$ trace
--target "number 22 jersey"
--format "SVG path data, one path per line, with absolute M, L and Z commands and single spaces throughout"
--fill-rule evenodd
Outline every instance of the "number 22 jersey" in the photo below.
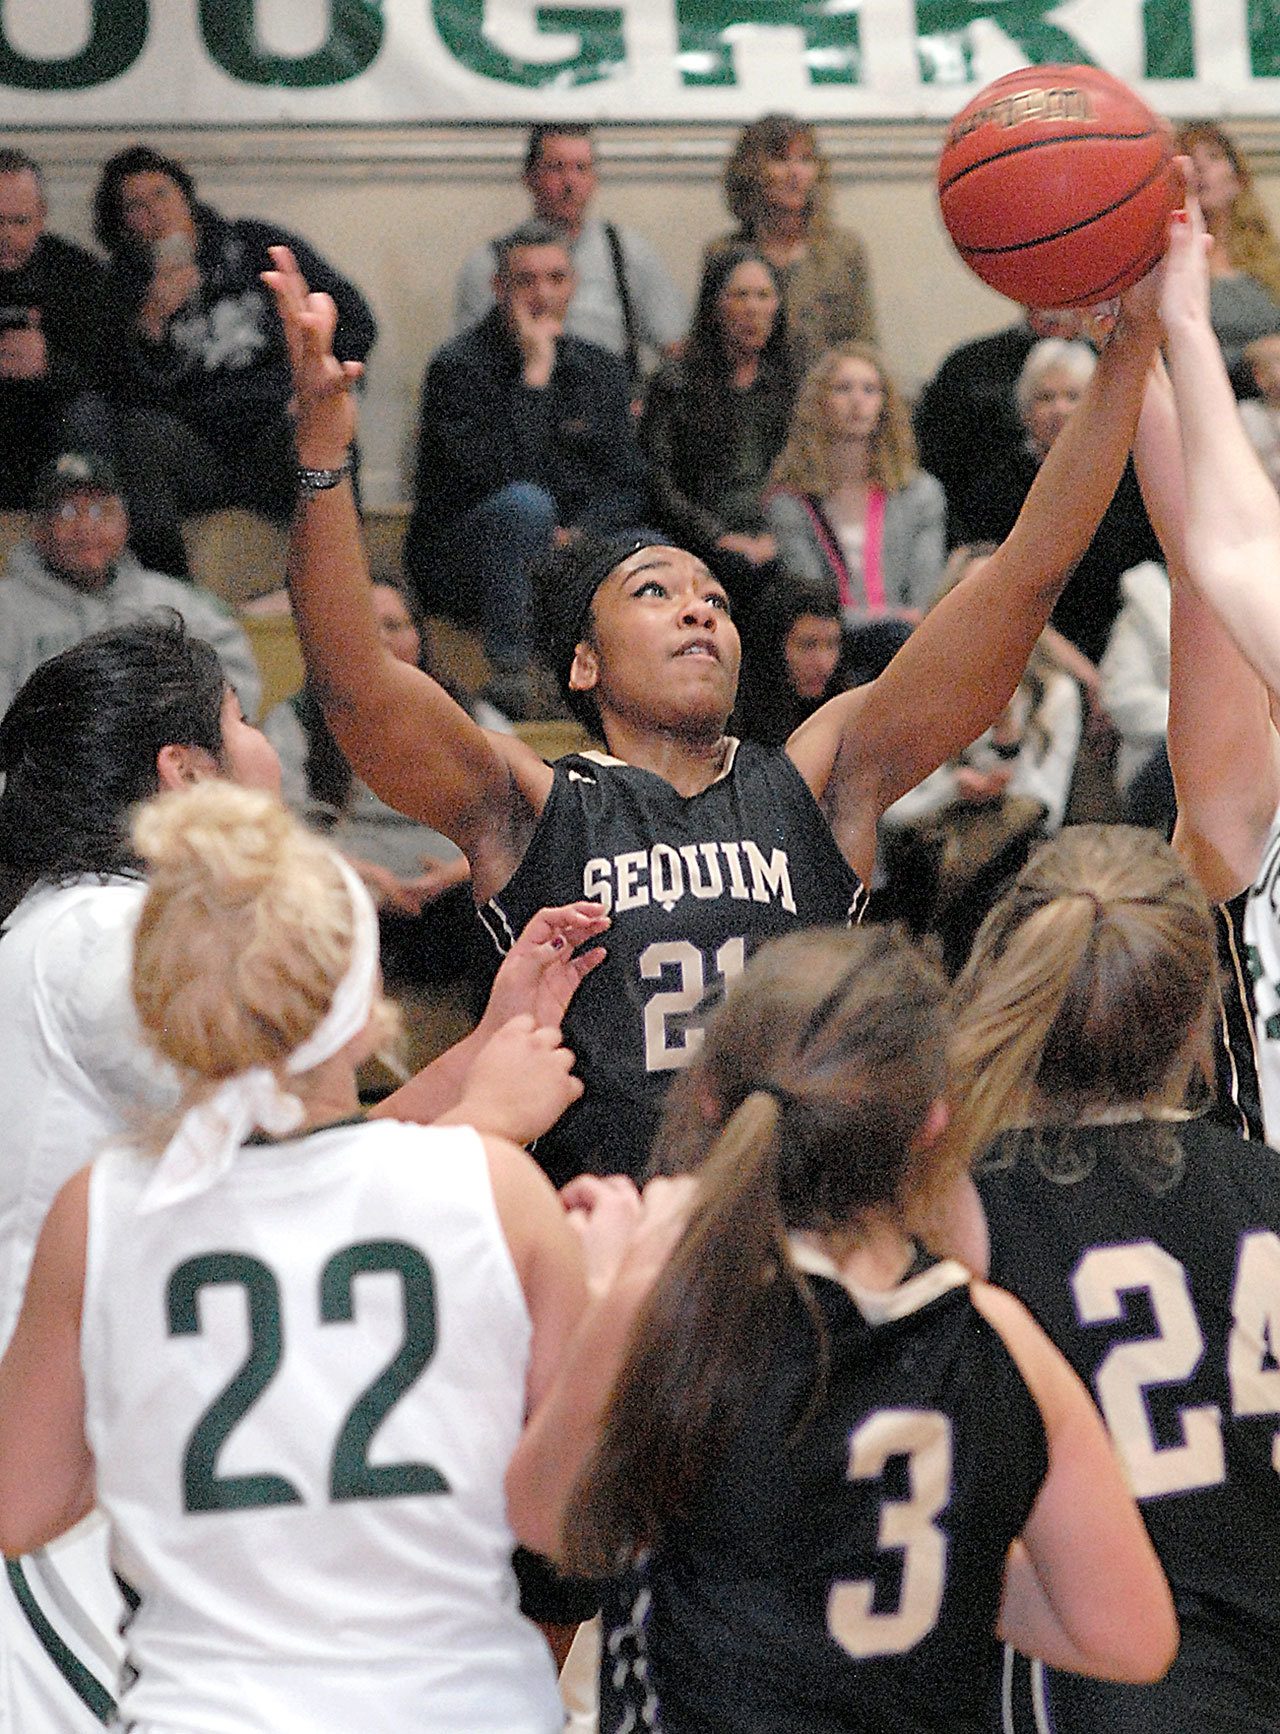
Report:
M 813 794 L 784 752 L 730 739 L 726 770 L 704 792 L 685 798 L 659 775 L 593 751 L 558 760 L 551 791 L 524 859 L 507 885 L 481 911 L 481 918 L 503 954 L 538 908 L 584 899 L 599 900 L 611 917 L 606 959 L 579 988 L 564 1022 L 565 1038 L 586 1087 L 584 1097 L 538 1145 L 536 1155 L 556 1185 L 581 1172 L 642 1174 L 668 1082 L 697 1052 L 705 1019 L 753 952 L 769 939 L 812 926 L 848 924 L 863 913 L 865 889 L 839 851 Z
M 475 1133 L 381 1122 L 330 1127 L 278 1144 L 243 1146 L 228 1174 L 202 1194 L 145 1215 L 135 1207 L 153 1165 L 126 1147 L 109 1151 L 92 1170 L 82 1340 L 87 1429 L 116 1569 L 139 1599 L 127 1631 L 121 1722 L 164 1734 L 554 1734 L 564 1720 L 553 1668 L 542 1636 L 518 1614 L 502 1476 L 522 1428 L 532 1326 L 495 1206 L 484 1151 Z

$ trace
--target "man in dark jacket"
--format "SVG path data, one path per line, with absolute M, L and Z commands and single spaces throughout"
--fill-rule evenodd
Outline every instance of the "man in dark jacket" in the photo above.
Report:
M 114 453 L 126 471 L 151 461 L 163 468 L 182 511 L 239 505 L 285 521 L 296 498 L 296 467 L 288 406 L 291 389 L 283 331 L 259 274 L 270 267 L 269 245 L 288 245 L 316 288 L 331 295 L 339 311 L 335 350 L 344 360 L 365 360 L 376 338 L 376 321 L 358 290 L 307 244 L 275 224 L 248 218 L 228 219 L 196 200 L 194 181 L 181 164 L 141 144 L 120 152 L 105 164 L 94 200 L 95 232 L 110 257 L 105 309 L 110 337 L 102 349 L 102 383 L 112 403 L 133 414 L 129 432 L 136 439 L 140 420 L 152 439 L 139 442 L 137 455 Z
M 0 508 L 27 508 L 35 475 L 64 442 L 66 412 L 89 385 L 96 352 L 103 266 L 91 253 L 46 231 L 46 203 L 39 166 L 21 150 L 0 149 Z
M 1020 450 L 1025 435 L 1014 396 L 1021 367 L 1035 344 L 1045 337 L 1072 338 L 1080 334 L 1081 321 L 1078 313 L 1024 308 L 1022 318 L 1014 325 L 959 346 L 948 355 L 921 394 L 912 418 L 922 466 L 942 483 L 948 502 L 948 546 L 960 541 L 971 518 L 974 492 L 982 493 L 991 465 Z
M 583 529 L 611 529 L 643 520 L 646 505 L 642 467 L 630 419 L 628 382 L 620 359 L 599 346 L 564 334 L 564 322 L 575 284 L 571 258 L 559 232 L 535 220 L 495 243 L 494 308 L 475 327 L 450 341 L 432 359 L 423 382 L 413 514 L 406 543 L 406 568 L 429 610 L 481 623 L 487 653 L 495 669 L 494 700 L 518 712 L 529 707 L 528 673 L 531 645 L 530 573 L 551 548 Z

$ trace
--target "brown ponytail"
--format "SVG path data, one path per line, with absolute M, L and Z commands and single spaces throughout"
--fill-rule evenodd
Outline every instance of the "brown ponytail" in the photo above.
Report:
M 686 1104 L 702 1122 L 704 1151 L 698 1201 L 684 1236 L 636 1322 L 631 1348 L 607 1410 L 601 1439 L 571 1506 L 565 1541 L 573 1568 L 608 1573 L 625 1555 L 653 1543 L 684 1514 L 745 1416 L 796 1297 L 808 1307 L 807 1290 L 789 1255 L 792 1231 L 855 1237 L 862 1217 L 871 1210 L 904 1215 L 931 1180 L 931 1158 L 915 1146 L 932 1104 L 946 1089 L 944 986 L 939 971 L 904 939 L 884 928 L 862 931 L 818 930 L 773 943 L 760 952 L 710 1027 Z M 708 1118 L 695 1104 L 729 1076 L 729 1054 L 742 1055 L 736 1033 L 752 1027 L 770 1032 L 770 1062 L 739 1090 L 716 1095 Z

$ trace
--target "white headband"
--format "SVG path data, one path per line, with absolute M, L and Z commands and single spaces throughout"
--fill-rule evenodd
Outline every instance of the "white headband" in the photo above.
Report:
M 240 1146 L 255 1126 L 280 1137 L 297 1129 L 305 1114 L 299 1097 L 282 1089 L 274 1073 L 266 1067 L 256 1067 L 223 1081 L 211 1096 L 187 1112 L 161 1156 L 138 1201 L 138 1213 L 149 1213 L 200 1194 L 216 1183 L 229 1169 Z M 308 1038 L 288 1057 L 284 1070 L 297 1076 L 336 1054 L 363 1029 L 372 1008 L 379 961 L 378 920 L 371 897 L 361 881 L 340 856 L 333 855 L 349 895 L 353 912 L 351 958 L 324 1017 Z

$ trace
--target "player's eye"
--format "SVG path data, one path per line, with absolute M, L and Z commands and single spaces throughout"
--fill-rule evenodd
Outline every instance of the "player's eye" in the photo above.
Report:
M 710 592 L 706 598 L 711 606 L 727 614 L 731 612 L 731 608 L 728 596 L 721 592 Z
M 638 597 L 649 594 L 665 597 L 668 593 L 665 584 L 658 580 L 652 578 L 640 583 L 632 594 Z

